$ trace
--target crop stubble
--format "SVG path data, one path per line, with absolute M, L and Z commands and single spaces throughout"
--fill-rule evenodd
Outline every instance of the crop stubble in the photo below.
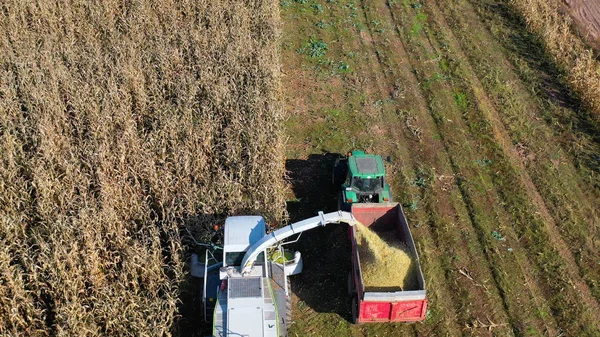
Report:
M 301 27 L 290 34 L 286 43 L 309 36 L 329 44 L 328 59 L 342 58 L 354 70 L 347 74 L 327 74 L 306 56 L 299 61 L 288 51 L 287 65 L 294 88 L 311 80 L 324 80 L 320 91 L 303 95 L 289 94 L 292 104 L 298 96 L 304 104 L 304 110 L 294 112 L 301 115 L 322 113 L 326 126 L 315 128 L 309 123 L 288 125 L 309 152 L 328 151 L 344 153 L 351 144 L 366 144 L 369 151 L 392 155 L 394 162 L 388 172 L 398 200 L 405 204 L 428 284 L 429 318 L 411 331 L 417 335 L 594 335 L 598 328 L 593 322 L 594 300 L 581 302 L 579 297 L 589 298 L 589 290 L 582 280 L 594 275 L 585 270 L 580 278 L 569 254 L 561 256 L 547 230 L 553 220 L 541 215 L 536 207 L 560 207 L 571 212 L 567 219 L 574 237 L 585 231 L 594 232 L 594 215 L 589 215 L 592 226 L 587 227 L 577 219 L 584 216 L 587 204 L 595 200 L 594 193 L 581 193 L 572 183 L 595 178 L 575 163 L 589 148 L 572 146 L 574 156 L 563 156 L 571 141 L 560 141 L 575 133 L 587 142 L 591 138 L 584 129 L 562 128 L 539 117 L 555 118 L 560 113 L 578 114 L 573 105 L 558 105 L 575 99 L 561 87 L 547 85 L 547 72 L 532 70 L 530 76 L 543 84 L 531 89 L 527 78 L 517 75 L 505 83 L 512 91 L 513 98 L 529 95 L 527 113 L 518 118 L 514 116 L 519 110 L 501 100 L 506 93 L 488 83 L 515 71 L 512 64 L 525 63 L 524 54 L 504 46 L 524 31 L 523 27 L 499 28 L 485 16 L 501 22 L 518 19 L 505 17 L 503 1 L 416 2 L 401 1 L 351 2 L 327 4 L 324 14 L 312 13 L 298 5 L 286 11 L 286 19 Z M 411 333 L 407 327 L 372 325 L 359 328 L 349 327 L 353 335 Z M 340 128 L 345 121 L 337 111 L 348 111 L 347 117 L 367 121 L 368 130 L 364 136 L 354 130 Z M 553 194 L 567 190 L 553 187 L 570 182 L 569 191 L 580 206 L 569 208 L 563 200 L 552 202 Z M 296 327 L 296 332 L 307 326 L 325 335 L 332 333 L 315 315 Z M 343 135 L 349 142 L 341 146 L 337 139 L 306 144 L 314 135 L 323 131 L 334 136 Z M 551 174 L 537 167 L 557 168 L 570 174 Z M 315 28 L 308 25 L 320 20 L 330 26 Z M 458 20 L 468 22 L 472 27 L 454 25 Z M 558 98 L 545 96 L 557 92 L 565 95 Z M 550 149 L 541 146 L 549 142 L 557 145 Z M 297 155 L 300 147 L 292 147 L 290 153 Z M 476 10 L 489 10 L 487 14 L 479 16 Z M 325 107 L 329 104 L 336 107 L 331 112 Z M 342 102 L 331 99 L 341 95 Z M 563 220 L 560 232 L 567 228 Z M 495 69 L 485 69 L 490 62 Z

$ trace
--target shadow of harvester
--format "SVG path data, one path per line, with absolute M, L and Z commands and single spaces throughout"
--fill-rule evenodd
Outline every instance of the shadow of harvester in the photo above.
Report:
M 303 233 L 299 241 L 293 244 L 292 248 L 302 253 L 304 264 L 304 268 L 302 273 L 291 278 L 292 290 L 299 300 L 318 313 L 335 313 L 347 320 L 351 321 L 351 301 L 347 294 L 347 278 L 351 268 L 351 247 L 347 237 L 347 225 L 330 224 L 325 227 L 320 227 Z M 333 153 L 311 154 L 306 160 L 292 159 L 286 161 L 286 166 L 294 194 L 296 198 L 287 204 L 291 223 L 315 216 L 319 211 L 330 212 L 337 210 L 337 194 L 340 186 L 332 186 L 332 170 L 336 159 L 343 155 Z M 294 319 L 301 318 L 301 313 L 297 310 L 293 314 Z

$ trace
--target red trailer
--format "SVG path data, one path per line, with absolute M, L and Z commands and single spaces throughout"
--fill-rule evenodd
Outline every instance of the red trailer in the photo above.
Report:
M 349 226 L 349 236 L 352 247 L 352 269 L 349 279 L 349 291 L 352 297 L 352 310 L 354 323 L 379 322 L 413 322 L 425 319 L 427 307 L 425 284 L 416 248 L 401 205 L 397 203 L 377 204 L 360 203 L 352 205 L 352 215 L 363 224 L 376 232 L 388 232 L 395 231 L 396 239 L 401 241 L 411 255 L 416 266 L 417 289 L 406 289 L 398 291 L 385 291 L 385 289 L 365 288 L 361 271 L 360 258 L 356 240 L 354 226 Z

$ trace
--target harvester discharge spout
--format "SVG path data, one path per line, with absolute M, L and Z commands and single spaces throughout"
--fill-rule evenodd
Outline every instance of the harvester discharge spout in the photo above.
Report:
M 254 263 L 259 254 L 267 248 L 273 246 L 279 242 L 289 237 L 320 226 L 324 226 L 330 223 L 344 223 L 352 226 L 358 222 L 350 212 L 337 211 L 335 212 L 327 213 L 319 212 L 317 216 L 294 223 L 273 232 L 265 236 L 248 249 L 242 261 L 242 274 L 247 274 L 251 270 Z

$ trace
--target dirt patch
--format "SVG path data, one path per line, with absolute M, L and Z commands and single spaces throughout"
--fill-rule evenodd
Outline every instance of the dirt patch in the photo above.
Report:
M 569 13 L 577 25 L 580 32 L 597 51 L 600 50 L 600 2 L 596 1 L 578 0 L 562 0 L 568 9 Z

